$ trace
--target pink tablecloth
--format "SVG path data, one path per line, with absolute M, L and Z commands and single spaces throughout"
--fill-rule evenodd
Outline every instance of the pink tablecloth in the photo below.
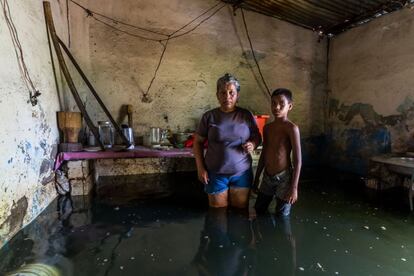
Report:
M 134 149 L 130 150 L 117 151 L 111 150 L 92 152 L 85 151 L 79 152 L 62 152 L 58 154 L 55 163 L 55 170 L 59 169 L 63 162 L 64 161 L 74 160 L 97 159 L 106 159 L 129 158 L 139 158 L 162 157 L 193 157 L 192 148 L 176 149 L 162 150 L 146 148 L 147 147 L 138 146 Z

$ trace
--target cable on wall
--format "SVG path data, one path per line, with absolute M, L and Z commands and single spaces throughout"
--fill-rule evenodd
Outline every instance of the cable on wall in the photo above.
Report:
M 147 89 L 143 94 L 142 101 L 145 102 L 151 102 L 150 98 L 148 97 L 150 89 L 156 77 L 158 71 L 162 62 L 164 55 L 166 51 L 169 40 L 167 40 L 164 45 L 162 42 L 160 42 L 163 46 L 163 50 L 159 59 L 159 61 L 155 70 L 153 76 Z
M 66 0 L 66 14 L 67 24 L 68 40 L 68 47 L 70 48 L 71 43 L 71 39 L 70 24 L 69 6 L 69 0 Z
M 28 103 L 30 102 L 34 107 L 38 102 L 38 98 L 41 94 L 36 88 L 32 80 L 28 70 L 24 59 L 24 55 L 23 51 L 16 28 L 13 21 L 8 2 L 8 0 L 2 0 L 1 4 L 4 17 L 11 36 L 12 41 L 16 56 L 20 73 L 25 84 L 29 92 L 29 98 Z
M 160 57 L 158 64 L 156 68 L 152 79 L 147 89 L 143 94 L 143 98 L 142 98 L 144 102 L 149 102 L 151 101 L 148 96 L 151 87 L 153 82 L 155 79 L 160 66 L 167 48 L 168 43 L 170 39 L 182 36 L 187 34 L 194 30 L 203 23 L 209 19 L 225 6 L 226 5 L 223 5 L 206 18 L 204 19 L 194 27 L 188 31 L 185 32 L 181 34 L 174 36 L 174 35 L 188 26 L 202 16 L 210 11 L 218 5 L 216 5 L 204 12 L 203 13 L 180 28 L 173 32 L 169 35 L 169 40 L 168 38 L 164 45 L 160 40 L 160 42 L 163 46 L 163 50 Z
M 259 74 L 261 77 L 263 83 L 270 97 L 271 93 L 270 90 L 265 80 L 258 62 L 256 56 L 255 57 L 255 52 L 252 44 L 251 39 L 249 34 L 247 25 L 244 13 L 243 8 L 240 8 L 244 25 L 246 33 L 249 43 L 253 58 L 257 67 Z
M 193 31 L 197 28 L 203 23 L 208 20 L 224 7 L 227 5 L 223 4 L 218 8 L 210 15 L 208 16 L 197 24 L 196 26 L 189 30 L 181 34 L 173 36 L 180 31 L 191 24 L 192 23 L 215 8 L 220 4 L 218 2 L 217 4 L 211 7 L 201 14 L 178 29 L 174 32 L 170 34 L 170 39 L 177 38 L 185 35 L 188 34 Z
M 108 27 L 128 35 L 150 41 L 160 42 L 169 40 L 183 36 L 192 32 L 203 23 L 209 19 L 225 6 L 226 4 L 219 2 L 212 6 L 190 21 L 178 29 L 170 33 L 169 34 L 157 31 L 127 23 L 122 21 L 94 11 L 80 4 L 73 0 L 69 0 L 74 4 L 81 8 L 86 12 L 87 16 Z M 135 29 L 155 35 L 162 36 L 162 38 L 155 38 L 137 34 L 121 29 L 118 25 L 129 27 Z M 189 30 L 181 34 L 176 34 L 182 30 L 213 10 L 216 9 L 213 13 L 200 21 L 196 26 Z
M 117 19 L 112 18 L 103 14 L 93 11 L 78 3 L 76 1 L 70 0 L 71 2 L 79 7 L 85 11 L 89 17 L 93 17 L 97 15 L 98 16 L 106 19 L 112 22 L 112 23 L 126 26 L 130 27 L 143 31 L 164 36 L 168 36 L 168 34 L 165 34 L 161 32 L 155 31 L 149 29 L 126 23 Z

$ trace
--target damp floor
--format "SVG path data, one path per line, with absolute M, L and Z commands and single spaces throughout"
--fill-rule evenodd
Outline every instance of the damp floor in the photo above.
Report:
M 157 175 L 134 179 L 120 185 L 120 179 L 111 180 L 114 185 L 107 185 L 92 199 L 85 197 L 61 197 L 55 201 L 33 222 L 16 235 L 0 252 L 0 275 L 6 275 L 11 272 L 36 272 L 47 271 L 51 275 L 265 275 L 414 275 L 414 216 L 409 212 L 404 191 L 396 190 L 379 193 L 366 190 L 357 179 L 335 174 L 322 177 L 304 177 L 301 184 L 298 203 L 294 206 L 290 219 L 276 218 L 271 214 L 259 217 L 234 210 L 209 210 L 194 174 L 182 174 L 165 177 Z M 134 195 L 135 188 L 152 182 L 170 192 L 164 193 L 158 188 L 157 199 L 150 199 L 150 193 L 144 199 Z

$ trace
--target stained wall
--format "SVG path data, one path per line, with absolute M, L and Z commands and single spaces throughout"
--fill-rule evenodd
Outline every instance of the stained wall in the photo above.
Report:
M 369 158 L 374 155 L 391 152 L 401 152 L 412 151 L 414 146 L 413 136 L 414 132 L 414 77 L 414 18 L 412 9 L 404 9 L 371 21 L 371 22 L 348 31 L 332 39 L 330 46 L 328 81 L 330 90 L 329 94 L 327 139 L 329 146 L 326 153 L 329 164 L 341 169 L 358 173 L 362 175 L 366 174 Z
M 72 1 L 55 0 L 51 2 L 58 34 L 71 51 L 110 111 L 118 122 L 126 122 L 122 109 L 125 104 L 133 104 L 136 136 L 145 135 L 152 126 L 167 128 L 173 131 L 194 130 L 202 113 L 218 105 L 215 95 L 217 78 L 227 72 L 234 74 L 240 80 L 242 89 L 239 105 L 249 109 L 256 114 L 270 114 L 270 99 L 255 65 L 244 28 L 241 11 L 226 6 L 188 34 L 170 40 L 157 74 L 148 90 L 163 47 L 159 42 L 144 40 L 136 35 L 154 38 L 154 34 L 128 29 L 123 32 L 116 31 L 92 17 Z M 41 1 L 9 1 L 10 9 L 24 53 L 24 58 L 35 86 L 41 93 L 38 104 L 33 106 L 28 103 L 28 92 L 22 80 L 14 50 L 4 17 L 0 15 L 0 55 L 2 63 L 0 67 L 0 111 L 3 116 L 0 145 L 1 156 L 0 171 L 0 247 L 17 232 L 36 217 L 56 196 L 52 168 L 59 136 L 56 119 L 56 111 L 77 111 L 76 106 L 57 69 L 57 86 L 54 80 Z M 285 86 L 293 91 L 295 106 L 289 117 L 301 127 L 305 160 L 318 162 L 318 158 L 309 158 L 318 155 L 325 127 L 324 108 L 326 101 L 326 40 L 319 41 L 315 33 L 282 21 L 246 11 L 245 16 L 254 51 L 270 90 Z M 76 2 L 92 10 L 130 24 L 166 34 L 171 34 L 219 2 L 195 0 L 149 1 L 77 0 Z M 94 122 L 107 120 L 73 67 L 69 65 L 75 83 Z M 204 16 L 181 32 L 189 31 L 207 17 Z M 126 35 L 133 32 L 136 36 Z
M 239 105 L 249 109 L 256 114 L 270 114 L 270 99 L 256 67 L 243 24 L 241 10 L 233 11 L 230 6 L 226 6 L 188 34 L 170 40 L 156 76 L 148 90 L 163 49 L 161 42 L 147 40 L 140 38 L 161 39 L 165 36 L 123 27 L 121 23 L 115 24 L 122 32 L 109 28 L 106 24 L 115 25 L 109 21 L 103 24 L 104 18 L 96 15 L 87 17 L 85 10 L 72 3 L 70 7 L 72 37 L 77 36 L 78 40 L 72 40 L 72 49 L 76 57 L 84 62 L 85 73 L 91 80 L 105 104 L 116 119 L 126 123 L 125 117 L 122 112 L 122 105 L 131 104 L 134 109 L 134 128 L 137 136 L 145 135 L 151 127 L 167 128 L 173 131 L 194 130 L 203 112 L 218 105 L 215 94 L 217 78 L 228 72 L 233 74 L 241 81 L 241 94 Z M 245 16 L 252 43 L 265 80 L 271 90 L 281 86 L 293 90 L 295 105 L 290 118 L 299 124 L 301 129 L 306 153 L 315 153 L 322 134 L 324 130 L 324 106 L 326 102 L 326 40 L 318 41 L 317 35 L 313 32 L 276 19 L 246 11 Z M 131 0 L 119 2 L 110 0 L 80 0 L 76 2 L 90 10 L 139 27 L 165 34 L 171 34 L 219 2 L 213 1 L 159 1 Z M 87 107 L 95 122 L 107 119 L 92 97 L 85 92 L 84 96 Z M 213 12 L 209 12 L 176 35 L 190 30 Z
M 32 106 L 29 101 L 29 94 L 19 70 L 16 54 L 2 9 L 0 13 L 0 112 L 2 120 L 0 132 L 0 247 L 20 229 L 34 219 L 56 196 L 53 180 L 54 176 L 52 169 L 56 152 L 56 145 L 59 139 L 56 118 L 56 111 L 60 110 L 58 96 L 52 69 L 44 19 L 42 1 L 8 0 L 8 4 L 11 17 L 17 32 L 26 66 L 34 85 L 41 94 L 38 98 L 38 105 Z M 65 32 L 65 10 L 59 1 L 52 1 L 51 5 L 54 14 L 57 28 L 59 32 Z

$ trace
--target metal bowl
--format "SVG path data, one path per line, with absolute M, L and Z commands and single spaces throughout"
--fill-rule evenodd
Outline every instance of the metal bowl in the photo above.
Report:
M 181 132 L 177 132 L 179 133 L 175 133 L 173 134 L 174 142 L 177 144 L 181 144 L 185 142 L 192 134 L 193 133 Z

